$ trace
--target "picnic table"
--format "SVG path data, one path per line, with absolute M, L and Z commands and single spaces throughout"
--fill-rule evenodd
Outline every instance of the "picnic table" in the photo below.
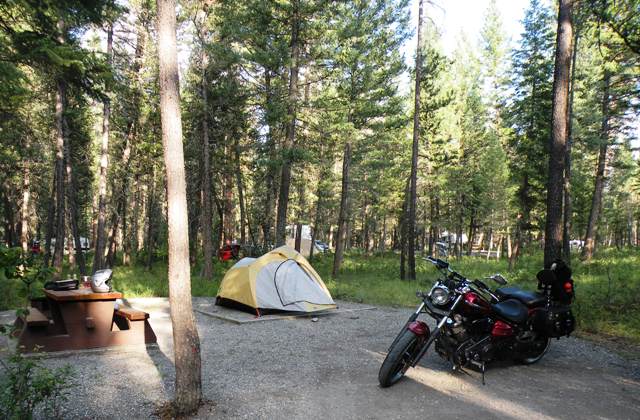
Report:
M 56 291 L 44 289 L 45 298 L 33 299 L 27 315 L 17 319 L 16 324 L 19 329 L 18 344 L 20 351 L 31 352 L 37 349 L 41 351 L 55 351 L 85 349 L 131 344 L 156 343 L 156 336 L 148 321 L 149 314 L 129 307 L 117 306 L 116 299 L 123 299 L 123 294 L 119 292 L 96 293 L 90 288 L 82 288 L 75 290 Z

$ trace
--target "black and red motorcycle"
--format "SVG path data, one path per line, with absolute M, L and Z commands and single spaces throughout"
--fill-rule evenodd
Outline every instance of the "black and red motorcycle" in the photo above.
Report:
M 493 290 L 481 280 L 470 280 L 453 270 L 446 261 L 429 257 L 425 260 L 435 265 L 442 274 L 428 293 L 417 292 L 422 302 L 408 320 L 391 345 L 379 372 L 379 382 L 382 387 L 389 387 L 402 378 L 408 369 L 416 365 L 432 345 L 439 355 L 452 363 L 454 369 L 472 368 L 482 372 L 483 384 L 486 365 L 495 360 L 512 360 L 526 364 L 537 363 L 549 349 L 551 339 L 570 335 L 575 327 L 575 319 L 571 311 L 574 291 L 570 268 L 559 259 L 550 268 L 540 271 L 537 276 L 539 292 L 531 292 L 515 287 L 501 287 Z M 417 318 L 424 313 L 435 319 L 436 327 L 432 332 L 428 325 Z M 499 273 L 486 278 L 504 286 L 508 283 Z

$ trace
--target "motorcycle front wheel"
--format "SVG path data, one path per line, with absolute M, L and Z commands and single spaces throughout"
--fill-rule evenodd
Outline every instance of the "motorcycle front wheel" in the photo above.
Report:
M 385 388 L 391 386 L 401 379 L 411 365 L 412 360 L 419 350 L 421 341 L 415 333 L 407 328 L 401 335 L 389 351 L 380 369 L 378 378 L 381 387 Z

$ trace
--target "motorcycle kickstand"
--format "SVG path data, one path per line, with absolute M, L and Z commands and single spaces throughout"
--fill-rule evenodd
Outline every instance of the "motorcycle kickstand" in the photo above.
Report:
M 472 377 L 472 375 L 464 369 L 463 368 L 462 366 L 453 364 L 452 369 L 454 371 L 458 371 L 470 377 Z
M 481 366 L 482 380 L 482 384 L 483 386 L 486 385 L 485 380 L 485 362 L 483 361 Z

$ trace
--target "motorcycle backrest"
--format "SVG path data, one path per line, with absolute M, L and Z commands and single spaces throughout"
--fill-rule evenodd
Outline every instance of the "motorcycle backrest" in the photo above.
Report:
M 556 277 L 555 273 L 551 270 L 547 269 L 545 269 L 538 272 L 536 277 L 537 277 L 539 284 L 539 288 L 541 288 L 541 286 L 548 286 L 552 285 L 556 281 Z

